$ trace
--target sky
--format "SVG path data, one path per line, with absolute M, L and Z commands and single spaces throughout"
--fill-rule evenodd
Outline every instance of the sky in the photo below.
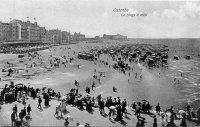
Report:
M 58 29 L 66 31 L 70 31 L 72 33 L 76 32 L 80 32 L 86 35 L 86 37 L 101 36 L 104 34 L 121 34 L 129 37 L 130 38 L 200 38 L 200 2 L 196 1 L 145 1 L 123 0 L 1 0 L 0 7 L 0 21 L 5 22 L 9 22 L 11 18 L 20 20 L 27 21 L 27 16 L 29 16 L 29 20 L 33 22 L 35 17 L 39 25 L 46 27 L 46 29 Z M 126 12 L 118 12 L 124 9 L 129 10 Z

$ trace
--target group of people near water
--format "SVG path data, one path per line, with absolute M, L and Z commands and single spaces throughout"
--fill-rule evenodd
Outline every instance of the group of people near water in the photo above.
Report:
M 31 87 L 24 85 L 19 91 L 15 91 L 15 96 L 18 101 L 22 98 L 22 104 L 26 101 L 26 96 L 32 97 L 33 99 L 37 98 L 38 104 L 37 106 L 41 111 L 42 107 L 41 105 L 43 101 L 45 106 L 50 106 L 49 101 L 53 98 L 57 98 L 59 102 L 58 101 L 58 106 L 55 107 L 55 112 L 54 116 L 58 117 L 60 112 L 62 117 L 63 117 L 67 105 L 77 106 L 76 107 L 81 110 L 85 110 L 84 109 L 90 113 L 94 111 L 93 108 L 98 108 L 101 115 L 106 114 L 105 107 L 107 107 L 109 111 L 108 114 L 110 122 L 111 120 L 119 121 L 123 121 L 123 118 L 128 115 L 127 104 L 127 100 L 119 97 L 114 97 L 110 96 L 105 99 L 101 94 L 96 97 L 92 97 L 90 93 L 90 87 L 87 87 L 86 90 L 87 96 L 82 96 L 78 90 L 78 88 L 72 88 L 65 96 L 63 99 L 60 92 L 55 92 L 54 90 L 46 88 L 41 89 L 37 88 L 35 89 Z M 145 127 L 145 120 L 141 118 L 141 113 L 150 114 L 153 107 L 148 101 L 144 101 L 139 103 L 135 102 L 132 104 L 132 108 L 138 120 L 135 127 Z M 161 116 L 162 124 L 161 122 L 162 127 L 168 127 L 175 126 L 174 120 L 176 116 L 173 107 L 163 113 L 159 104 L 155 107 L 157 112 Z M 13 125 L 18 126 L 19 122 L 17 121 L 21 121 L 21 123 L 26 124 L 22 121 L 27 121 L 27 120 L 31 121 L 30 114 L 31 110 L 27 107 L 32 107 L 28 106 L 21 110 L 18 120 L 16 109 L 17 108 L 13 108 L 13 112 L 11 115 L 11 120 Z M 131 68 L 118 68 L 119 72 L 123 72 L 126 75 L 128 71 L 128 75 L 130 78 L 130 70 L 134 69 L 130 67 Z M 62 64 L 59 59 L 55 58 L 55 59 L 49 61 L 50 65 L 57 67 L 57 64 Z M 188 115 L 182 115 L 182 119 L 181 126 L 186 127 L 186 119 Z M 153 127 L 157 127 L 157 118 L 155 114 L 153 117 Z M 111 68 L 111 65 L 107 61 L 101 60 L 100 63 Z M 42 62 L 42 58 L 38 54 L 34 54 L 30 57 L 37 58 Z M 69 126 L 70 124 L 69 118 L 65 118 L 65 126 Z M 138 76 L 139 74 L 137 71 L 135 74 L 135 78 L 139 77 L 142 81 L 142 75 Z M 100 81 L 100 78 L 97 78 L 96 72 L 93 77 L 93 78 Z M 75 80 L 75 86 L 79 88 L 79 82 Z M 94 90 L 96 84 L 93 82 L 91 89 Z M 198 121 L 200 119 L 200 110 L 197 114 Z M 99 77 L 103 77 L 106 75 L 101 72 Z M 38 65 L 34 62 L 31 66 L 34 67 Z M 171 114 L 168 119 L 167 112 Z M 86 123 L 85 126 L 90 126 L 89 123 Z M 77 123 L 77 127 L 81 124 Z M 64 56 L 62 58 L 66 59 Z M 128 59 L 123 59 L 126 61 Z M 24 97 L 22 94 L 26 95 Z M 72 61 L 73 59 L 69 60 Z M 15 114 L 15 119 L 14 117 Z M 28 126 L 30 125 L 25 125 Z

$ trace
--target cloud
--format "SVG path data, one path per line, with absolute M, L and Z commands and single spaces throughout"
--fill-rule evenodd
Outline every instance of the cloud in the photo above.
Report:
M 164 10 L 160 12 L 155 12 L 155 11 L 152 13 L 148 15 L 155 17 L 153 18 L 160 18 L 175 19 L 179 19 L 183 20 L 193 18 L 198 18 L 200 15 L 200 5 L 199 5 L 195 2 L 186 2 L 185 4 L 180 6 L 178 10 L 172 9 L 164 9 Z

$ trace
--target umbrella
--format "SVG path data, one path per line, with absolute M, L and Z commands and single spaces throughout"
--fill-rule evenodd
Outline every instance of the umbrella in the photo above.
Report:
M 183 110 L 179 110 L 178 113 L 180 114 L 184 114 L 187 113 Z
M 166 112 L 166 113 L 167 116 L 171 116 L 171 113 L 170 112 Z
M 80 125 L 77 127 L 85 127 L 85 125 Z
M 73 118 L 72 117 L 68 115 L 68 117 L 67 115 L 65 119 L 69 119 L 73 121 Z
M 110 106 L 109 109 L 115 109 L 117 107 L 114 106 Z
M 68 98 L 66 96 L 62 96 L 61 100 L 64 100 Z

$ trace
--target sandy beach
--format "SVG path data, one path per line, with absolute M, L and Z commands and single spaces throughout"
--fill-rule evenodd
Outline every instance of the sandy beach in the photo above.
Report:
M 30 60 L 26 54 L 23 59 L 24 63 L 20 63 L 17 55 L 9 54 L 0 54 L 0 69 L 5 68 L 7 61 L 11 62 L 15 68 L 20 68 L 20 71 L 8 77 L 5 72 L 0 72 L 2 79 L 0 83 L 0 87 L 3 88 L 5 84 L 10 84 L 10 81 L 14 81 L 15 84 L 21 83 L 36 88 L 41 88 L 45 87 L 54 89 L 56 93 L 60 91 L 62 96 L 69 92 L 71 88 L 76 88 L 74 81 L 76 80 L 80 82 L 79 92 L 83 95 L 87 95 L 84 90 L 87 86 L 91 87 L 94 80 L 96 87 L 92 90 L 90 95 L 95 97 L 101 94 L 104 99 L 110 96 L 115 97 L 119 97 L 122 99 L 126 99 L 128 103 L 127 108 L 129 114 L 127 118 L 124 118 L 125 124 L 116 122 L 112 123 L 107 117 L 104 117 L 99 114 L 98 108 L 94 108 L 93 115 L 85 111 L 81 111 L 74 107 L 67 105 L 67 109 L 69 112 L 65 116 L 69 115 L 74 119 L 70 122 L 69 126 L 75 126 L 77 122 L 83 124 L 88 122 L 92 126 L 135 126 L 137 119 L 133 111 L 130 106 L 133 102 L 138 102 L 144 100 L 148 100 L 153 107 L 152 112 L 155 112 L 155 106 L 159 103 L 162 109 L 164 110 L 174 105 L 175 111 L 185 108 L 186 104 L 190 103 L 193 107 L 195 101 L 199 96 L 198 92 L 200 88 L 197 77 L 200 74 L 197 69 L 199 65 L 197 58 L 189 60 L 182 58 L 177 61 L 173 60 L 173 49 L 170 48 L 169 54 L 169 69 L 163 71 L 161 68 L 149 69 L 142 64 L 128 63 L 133 69 L 130 73 L 130 75 L 121 73 L 120 72 L 101 63 L 99 60 L 108 60 L 108 65 L 113 65 L 113 61 L 106 55 L 101 55 L 97 62 L 90 61 L 79 59 L 77 57 L 78 52 L 89 51 L 92 49 L 101 49 L 105 47 L 113 47 L 130 43 L 133 44 L 140 43 L 137 41 L 127 41 L 123 42 L 106 40 L 98 43 L 91 43 L 81 42 L 74 44 L 58 46 L 38 52 L 41 57 Z M 29 98 L 26 103 L 31 105 L 33 109 L 31 113 L 32 120 L 31 125 L 34 126 L 63 126 L 65 120 L 54 118 L 55 107 L 60 104 L 58 100 L 50 100 L 50 108 L 43 108 L 43 112 L 37 109 L 37 99 L 35 100 Z M 12 112 L 12 108 L 16 103 L 19 109 L 24 107 L 21 103 L 15 102 L 14 103 L 1 105 L 2 109 L 0 111 L 0 126 L 11 126 L 10 115 Z M 57 68 L 53 68 L 49 69 L 50 67 L 48 60 L 50 55 L 58 57 L 65 55 L 68 61 L 72 56 L 74 59 L 71 63 L 67 63 L 65 68 L 62 64 Z M 153 125 L 153 118 L 148 115 L 142 114 L 142 116 L 146 118 L 146 126 L 149 127 Z M 101 72 L 105 72 L 105 77 L 101 77 L 101 81 L 99 82 L 93 79 L 94 71 L 95 69 L 98 76 Z M 142 76 L 142 80 L 134 77 L 136 73 Z M 179 79 L 181 84 L 174 83 L 174 78 Z M 36 67 L 30 68 L 30 66 L 34 61 L 37 65 Z M 158 118 L 158 126 L 160 126 L 161 119 L 159 115 Z M 180 125 L 180 120 L 175 120 L 176 125 Z M 192 127 L 196 124 L 189 122 L 189 126 Z M 113 87 L 117 87 L 117 92 L 113 92 Z M 184 75 L 180 77 L 180 71 Z M 104 112 L 108 113 L 107 108 Z M 191 69 L 196 66 L 195 70 Z M 197 106 L 193 108 L 197 109 Z

